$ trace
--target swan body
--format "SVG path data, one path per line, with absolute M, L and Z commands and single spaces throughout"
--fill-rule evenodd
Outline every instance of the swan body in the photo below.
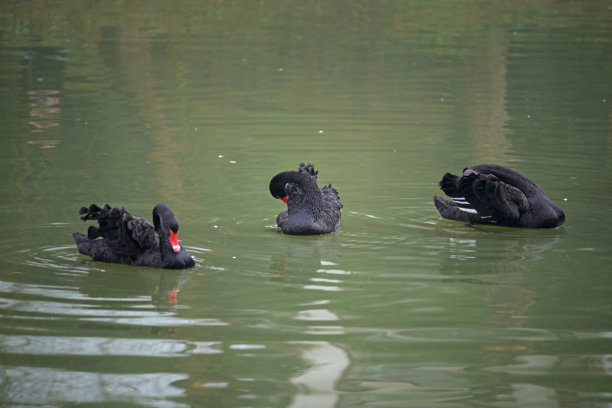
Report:
M 166 204 L 158 204 L 153 211 L 154 226 L 142 218 L 133 216 L 123 208 L 113 208 L 106 204 L 102 207 L 92 204 L 88 208 L 82 207 L 79 212 L 83 221 L 92 220 L 98 220 L 98 227 L 90 226 L 87 235 L 77 232 L 73 234 L 79 252 L 97 261 L 173 269 L 180 269 L 193 267 L 195 263 L 193 259 L 178 242 L 178 221 L 173 211 Z
M 460 177 L 447 172 L 439 183 L 441 190 L 453 200 L 449 201 L 434 194 L 434 204 L 443 218 L 475 224 L 489 224 L 513 227 L 536 228 L 553 228 L 562 225 L 566 219 L 563 211 L 554 204 L 537 184 L 513 169 L 493 164 L 481 164 L 464 169 Z
M 319 188 L 317 184 L 317 172 L 311 164 L 306 165 L 301 163 L 296 171 L 288 171 L 280 173 L 273 177 L 268 188 L 272 196 L 283 201 L 287 204 L 287 210 L 279 214 L 276 220 L 283 233 L 295 235 L 313 235 L 330 233 L 338 230 L 340 223 L 342 205 L 339 201 L 337 190 L 330 185 Z

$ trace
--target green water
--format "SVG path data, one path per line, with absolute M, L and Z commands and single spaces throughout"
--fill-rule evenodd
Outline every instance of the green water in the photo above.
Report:
M 560 2 L 270 1 L 106 1 L 50 2 L 5 1 L 0 4 L 0 226 L 0 406 L 172 407 L 606 407 L 612 405 L 612 294 L 610 214 L 612 203 L 612 5 L 601 1 Z M 442 174 L 484 161 L 511 166 L 536 181 L 566 213 L 566 226 L 551 230 L 476 228 L 441 219 L 431 201 Z M 178 272 L 91 262 L 77 253 L 71 234 L 88 227 L 77 219 L 79 206 L 107 202 L 149 219 L 154 204 L 164 201 L 174 209 L 181 224 L 181 242 L 196 259 L 196 268 Z M 296 169 L 299 162 L 315 163 L 321 185 L 333 183 L 344 205 L 340 230 L 328 236 L 284 236 L 274 224 L 285 204 L 269 196 L 268 183 L 277 172 Z

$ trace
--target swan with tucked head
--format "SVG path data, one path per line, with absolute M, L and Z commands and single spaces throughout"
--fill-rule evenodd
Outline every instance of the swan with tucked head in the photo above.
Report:
M 342 205 L 339 201 L 337 190 L 331 187 L 331 184 L 322 188 L 317 185 L 317 172 L 311 164 L 300 163 L 297 171 L 288 171 L 280 173 L 273 177 L 270 183 L 269 188 L 271 195 L 287 204 L 287 210 L 277 215 L 277 224 L 285 234 L 300 235 L 311 235 L 331 233 L 339 229 Z
M 460 177 L 447 172 L 439 183 L 440 189 L 452 198 L 451 202 L 434 194 L 434 204 L 443 218 L 475 224 L 489 224 L 513 227 L 536 228 L 553 228 L 563 225 L 565 218 L 564 212 L 552 202 L 540 187 L 522 174 L 510 168 L 492 164 L 481 164 L 464 169 Z

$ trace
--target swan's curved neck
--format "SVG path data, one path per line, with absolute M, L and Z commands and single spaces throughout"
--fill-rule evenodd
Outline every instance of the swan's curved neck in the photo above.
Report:
M 292 198 L 291 194 L 287 203 L 289 210 L 306 210 L 316 214 L 321 209 L 322 203 L 322 195 L 315 178 L 308 174 L 301 172 L 287 172 L 283 180 L 284 184 L 289 183 L 295 183 L 301 188 L 304 196 Z
M 162 258 L 167 254 L 180 252 L 180 246 L 178 242 L 178 222 L 172 210 L 164 204 L 158 204 L 153 211 L 153 221 L 155 230 L 160 240 L 160 246 L 162 250 Z

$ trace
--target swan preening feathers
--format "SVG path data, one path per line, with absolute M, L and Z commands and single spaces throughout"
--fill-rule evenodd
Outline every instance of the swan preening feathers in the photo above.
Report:
M 329 185 L 319 189 L 317 182 L 318 171 L 315 171 L 313 165 L 300 163 L 297 171 L 288 171 L 277 174 L 270 182 L 269 189 L 272 196 L 283 201 L 287 204 L 287 210 L 277 216 L 277 224 L 285 234 L 298 235 L 311 235 L 331 233 L 339 229 L 342 204 L 340 203 L 337 191 Z
M 553 228 L 563 225 L 565 218 L 563 211 L 555 205 L 538 185 L 515 170 L 494 164 L 481 164 L 464 169 L 460 177 L 446 172 L 439 183 L 440 189 L 449 196 L 451 201 L 434 194 L 434 203 L 442 218 L 469 223 L 530 228 Z M 77 232 L 73 234 L 79 252 L 97 261 L 163 268 L 177 269 L 193 267 L 195 262 L 178 241 L 178 221 L 173 211 L 166 204 L 157 204 L 153 210 L 153 225 L 142 218 L 133 216 L 123 208 L 114 208 L 106 204 L 102 207 L 92 204 L 88 207 L 82 207 L 79 212 L 82 220 L 97 220 L 98 226 L 90 226 L 86 235 Z M 315 235 L 335 232 L 339 229 L 342 205 L 339 200 L 337 190 L 330 185 L 319 188 L 317 184 L 317 172 L 312 165 L 300 163 L 297 171 L 285 171 L 274 176 L 270 181 L 269 190 L 272 196 L 283 201 L 287 206 L 287 210 L 280 213 L 275 220 L 283 233 L 294 235 Z
M 553 228 L 562 225 L 566 219 L 563 211 L 554 204 L 537 184 L 518 172 L 506 167 L 490 164 L 481 164 L 464 169 L 460 177 L 447 172 L 439 183 L 440 189 L 453 200 L 446 200 L 435 194 L 434 199 L 434 204 L 443 218 L 475 224 L 488 224 L 513 227 L 536 228 Z

